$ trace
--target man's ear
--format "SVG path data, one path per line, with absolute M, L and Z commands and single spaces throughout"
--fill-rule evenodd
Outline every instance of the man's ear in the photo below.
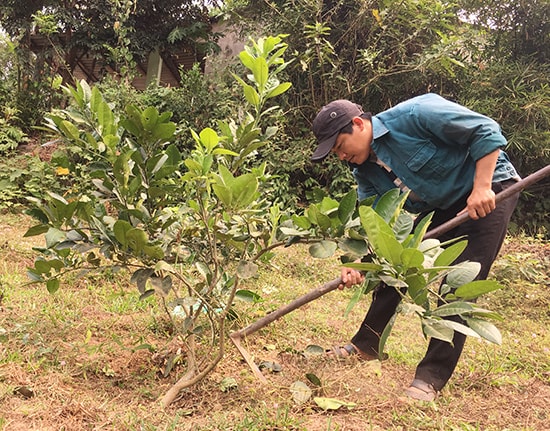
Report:
M 355 125 L 359 127 L 359 130 L 362 130 L 364 126 L 364 123 L 362 118 L 358 116 L 354 116 L 352 120 L 353 125 Z

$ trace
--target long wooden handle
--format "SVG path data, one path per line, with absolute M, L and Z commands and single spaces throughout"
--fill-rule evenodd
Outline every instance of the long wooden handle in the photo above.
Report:
M 234 341 L 251 334 L 264 327 L 270 323 L 307 303 L 312 301 L 327 293 L 336 289 L 342 282 L 340 277 L 330 281 L 283 306 L 275 310 L 241 330 L 233 332 L 230 336 Z M 496 203 L 500 202 L 508 198 L 516 193 L 550 175 L 550 164 L 504 190 L 496 195 Z M 468 220 L 469 216 L 465 213 L 450 220 L 434 229 L 427 232 L 424 238 L 435 238 L 461 224 Z
M 305 304 L 314 300 L 337 288 L 342 282 L 341 278 L 339 277 L 324 284 L 301 296 L 289 303 L 271 312 L 262 318 L 254 322 L 243 329 L 234 332 L 230 335 L 232 338 L 237 337 L 243 337 L 255 332 L 277 319 L 300 307 Z
M 547 166 L 524 178 L 514 184 L 496 195 L 495 200 L 497 204 L 537 182 L 550 175 L 550 165 Z M 465 213 L 456 217 L 427 232 L 424 237 L 425 239 L 432 238 L 436 238 L 463 223 L 469 219 L 469 215 Z

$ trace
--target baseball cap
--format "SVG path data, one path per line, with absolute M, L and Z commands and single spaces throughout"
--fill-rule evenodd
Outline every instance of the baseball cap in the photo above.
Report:
M 340 99 L 331 102 L 322 108 L 317 114 L 313 122 L 313 132 L 318 142 L 318 146 L 311 157 L 311 161 L 321 161 L 327 156 L 335 145 L 336 139 L 342 128 L 351 122 L 354 117 L 359 116 L 363 113 L 362 107 L 348 100 Z

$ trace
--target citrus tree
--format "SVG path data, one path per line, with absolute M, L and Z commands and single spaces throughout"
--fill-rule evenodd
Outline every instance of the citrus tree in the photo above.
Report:
M 368 199 L 358 205 L 356 189 L 352 189 L 339 202 L 327 196 L 322 197 L 319 202 L 310 206 L 303 215 L 294 215 L 291 223 L 283 223 L 280 230 L 293 239 L 316 238 L 309 251 L 313 257 L 328 258 L 338 253 L 343 265 L 366 273 L 366 280 L 355 292 L 348 306 L 347 312 L 368 292 L 381 283 L 400 292 L 403 301 L 381 335 L 378 351 L 383 354 L 386 341 L 399 314 L 412 314 L 419 317 L 424 336 L 452 342 L 454 331 L 499 344 L 503 341 L 500 332 L 490 320 L 503 319 L 498 314 L 475 305 L 472 301 L 484 294 L 503 287 L 494 280 L 476 280 L 480 267 L 480 263 L 467 261 L 457 264 L 452 264 L 466 248 L 467 240 L 458 238 L 442 243 L 437 238 L 425 238 L 431 219 L 431 214 L 415 224 L 415 217 L 403 209 L 407 195 L 396 189 L 390 190 L 376 201 Z M 460 316 L 462 324 L 446 318 L 451 316 Z
M 276 241 L 276 232 L 282 213 L 261 191 L 268 186 L 269 178 L 264 163 L 248 168 L 245 161 L 253 157 L 278 129 L 270 124 L 270 114 L 278 108 L 269 101 L 289 89 L 291 83 L 278 81 L 277 74 L 287 66 L 283 56 L 286 46 L 281 36 L 257 39 L 240 54 L 240 59 L 250 73 L 244 78 L 234 76 L 242 86 L 247 108 L 242 117 L 228 122 L 218 122 L 219 131 L 207 128 L 199 132 L 191 130 L 196 146 L 188 158 L 184 158 L 173 142 L 178 132 L 169 112 L 161 113 L 151 107 L 144 109 L 129 105 L 123 113 L 113 112 L 96 87 L 90 88 L 84 81 L 65 89 L 73 103 L 67 108 L 47 116 L 47 129 L 66 144 L 68 152 L 79 157 L 56 157 L 60 169 L 86 179 L 64 195 L 48 192 L 44 199 L 30 198 L 33 207 L 28 212 L 40 222 L 29 229 L 26 236 L 44 235 L 45 246 L 39 249 L 40 255 L 28 272 L 32 280 L 45 283 L 51 294 L 57 291 L 64 276 L 71 272 L 83 273 L 109 267 L 116 271 L 127 269 L 142 298 L 158 294 L 179 335 L 184 335 L 184 354 L 189 371 L 164 398 L 163 403 L 168 405 L 179 391 L 204 377 L 223 358 L 225 325 L 241 281 L 255 275 L 258 261 L 268 261 Z M 208 339 L 209 343 L 197 343 L 197 338 Z M 197 361 L 197 352 L 200 348 L 202 361 Z M 75 159 L 87 162 L 77 165 Z

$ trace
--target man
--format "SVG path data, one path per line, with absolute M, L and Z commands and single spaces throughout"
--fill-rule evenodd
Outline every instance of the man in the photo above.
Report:
M 312 161 L 321 161 L 332 152 L 351 166 L 358 188 L 359 201 L 374 195 L 380 196 L 395 186 L 411 192 L 404 207 L 409 211 L 419 213 L 418 220 L 433 210 L 431 229 L 464 212 L 469 214 L 469 220 L 441 237 L 440 241 L 465 235 L 469 244 L 455 263 L 467 260 L 480 262 L 481 266 L 477 279 L 486 279 L 504 239 L 509 220 L 517 202 L 518 194 L 496 205 L 494 196 L 520 178 L 502 149 L 507 143 L 497 123 L 489 118 L 434 94 L 425 94 L 403 102 L 374 116 L 364 112 L 360 106 L 347 100 L 336 100 L 323 107 L 314 120 L 313 129 L 318 145 L 312 157 Z M 417 400 L 432 401 L 450 378 L 457 364 L 465 342 L 465 335 L 455 332 L 452 344 L 431 338 L 426 354 L 417 367 L 414 379 L 405 394 Z M 374 291 L 371 305 L 362 324 L 348 345 L 334 348 L 333 354 L 340 357 L 356 354 L 366 360 L 379 358 L 378 345 L 380 335 L 399 304 L 401 297 L 395 289 L 381 284 Z M 361 283 L 364 278 L 360 272 L 344 267 L 341 273 L 342 287 Z M 456 315 L 451 320 L 461 321 Z

